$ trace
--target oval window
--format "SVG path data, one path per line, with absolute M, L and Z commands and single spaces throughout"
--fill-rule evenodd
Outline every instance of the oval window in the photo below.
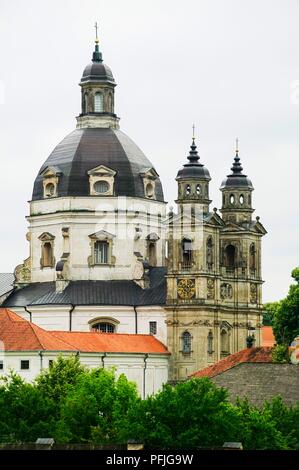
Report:
M 48 183 L 45 188 L 45 196 L 48 197 L 52 197 L 55 193 L 55 185 L 52 183 Z
M 235 200 L 235 199 L 234 195 L 230 195 L 230 204 L 234 204 Z
M 94 185 L 94 191 L 99 194 L 107 193 L 107 192 L 109 189 L 109 185 L 107 181 L 96 181 Z
M 197 195 L 200 195 L 201 193 L 201 186 L 198 184 L 196 187 L 196 191 Z
M 245 204 L 244 203 L 244 196 L 242 195 L 240 195 L 239 200 L 241 205 Z
M 186 195 L 190 195 L 191 191 L 191 189 L 190 185 L 186 185 L 185 189 L 185 193 Z

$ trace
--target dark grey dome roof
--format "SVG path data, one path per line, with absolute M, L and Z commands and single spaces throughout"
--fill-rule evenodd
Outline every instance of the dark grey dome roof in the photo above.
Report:
M 123 132 L 109 128 L 86 128 L 75 130 L 63 139 L 55 148 L 41 168 L 34 184 L 32 200 L 43 199 L 43 178 L 41 173 L 48 167 L 55 167 L 59 173 L 58 197 L 73 196 L 89 196 L 89 182 L 88 171 L 101 165 L 111 168 L 116 172 L 115 179 L 115 196 L 144 197 L 144 187 L 141 173 L 153 167 L 151 163 L 135 143 Z M 164 201 L 162 186 L 159 177 L 156 181 L 156 200 Z
M 195 143 L 194 137 L 192 141 L 191 149 L 188 156 L 189 163 L 184 164 L 182 169 L 178 171 L 176 179 L 178 180 L 181 179 L 204 179 L 209 181 L 211 179 L 210 174 L 207 168 L 203 164 L 199 162 L 199 157 Z
M 220 189 L 230 188 L 235 187 L 246 188 L 252 190 L 254 189 L 251 181 L 247 176 L 242 173 L 243 169 L 242 164 L 241 166 L 240 158 L 238 153 L 238 149 L 237 148 L 233 164 L 231 168 L 232 172 L 232 173 L 225 178 L 222 182 Z
M 83 72 L 82 78 L 81 79 L 81 83 L 93 81 L 100 82 L 104 81 L 105 82 L 110 82 L 115 83 L 115 81 L 111 70 L 109 66 L 108 66 L 102 62 L 92 62 L 86 66 Z

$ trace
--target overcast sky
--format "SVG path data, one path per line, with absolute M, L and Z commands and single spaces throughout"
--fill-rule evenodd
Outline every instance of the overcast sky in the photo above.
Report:
M 116 90 L 116 112 L 121 118 L 121 127 L 142 149 L 155 166 L 162 180 L 166 200 L 172 203 L 176 196 L 175 177 L 189 150 L 193 121 L 196 125 L 197 141 L 202 161 L 211 172 L 212 207 L 220 207 L 220 182 L 229 173 L 232 162 L 235 138 L 239 137 L 240 154 L 245 173 L 249 175 L 254 185 L 253 204 L 268 233 L 263 240 L 264 301 L 278 300 L 287 293 L 291 269 L 299 264 L 298 180 L 299 176 L 299 4 L 298 0 L 122 0 L 0 0 L 0 160 L 0 194 L 2 221 L 0 233 L 0 272 L 10 272 L 28 256 L 28 243 L 25 239 L 27 224 L 25 217 L 28 213 L 33 183 L 40 167 L 54 147 L 75 127 L 75 118 L 80 108 L 80 90 L 78 84 L 84 67 L 90 60 L 93 47 L 95 21 L 100 22 L 100 45 L 105 63 L 111 67 L 118 86 Z

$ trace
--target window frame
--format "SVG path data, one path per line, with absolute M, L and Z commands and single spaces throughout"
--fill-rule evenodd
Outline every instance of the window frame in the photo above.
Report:
M 20 370 L 24 371 L 25 370 L 30 370 L 30 360 L 28 359 L 24 359 L 22 360 L 21 358 L 20 363 Z M 28 367 L 23 367 L 24 365 L 24 363 L 28 363 Z
M 157 321 L 149 321 L 149 334 L 154 336 L 155 335 L 157 334 Z

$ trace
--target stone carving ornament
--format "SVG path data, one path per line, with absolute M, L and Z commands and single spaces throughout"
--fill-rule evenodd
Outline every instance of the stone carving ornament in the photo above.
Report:
M 233 296 L 233 289 L 232 285 L 227 283 L 222 283 L 220 287 L 220 296 L 222 300 L 227 299 L 231 299 Z

